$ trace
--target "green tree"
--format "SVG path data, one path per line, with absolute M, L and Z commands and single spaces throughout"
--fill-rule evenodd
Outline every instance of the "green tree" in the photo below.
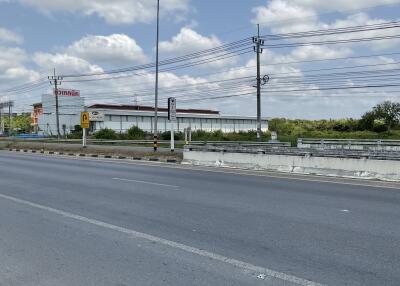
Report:
M 358 128 L 361 130 L 367 130 L 372 131 L 374 127 L 374 123 L 376 119 L 376 114 L 372 111 L 368 111 L 370 112 L 366 112 L 359 121 Z
M 379 104 L 373 108 L 373 111 L 375 115 L 376 119 L 378 119 L 383 120 L 386 126 L 389 131 L 394 127 L 396 127 L 400 122 L 400 103 L 395 103 L 390 101 L 386 101 L 380 104 Z
M 29 114 L 21 114 L 23 115 L 14 116 L 11 118 L 12 122 L 12 127 L 14 131 L 18 131 L 20 133 L 30 133 L 32 130 L 32 120 Z M 9 116 L 4 116 L 3 115 L 2 120 L 4 122 L 4 126 L 6 130 L 9 130 L 10 126 Z

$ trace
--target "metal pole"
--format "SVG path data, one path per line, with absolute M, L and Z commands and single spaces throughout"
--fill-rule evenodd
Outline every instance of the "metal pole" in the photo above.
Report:
M 1 134 L 5 133 L 4 132 L 3 124 L 3 120 L 2 116 L 3 116 L 2 112 L 3 108 L 0 102 L 0 126 Z
M 261 51 L 260 47 L 261 43 L 260 40 L 260 36 L 259 23 L 258 26 L 258 33 L 256 49 L 257 49 L 257 137 L 258 141 L 262 141 L 261 117 L 261 84 L 260 65 L 260 57 Z
M 9 106 L 9 129 L 8 133 L 10 133 L 7 135 L 11 136 L 11 132 L 12 128 L 11 125 L 12 127 L 11 119 L 12 115 L 11 114 L 12 110 L 11 109 L 11 103 Z
M 155 90 L 155 107 L 154 112 L 155 110 L 154 119 L 154 151 L 157 151 L 158 147 L 158 125 L 157 127 L 158 121 L 158 90 L 159 70 L 159 20 L 160 0 L 157 0 L 157 29 L 156 50 L 156 69 Z
M 82 129 L 83 134 L 83 138 L 82 142 L 83 144 L 83 148 L 86 148 L 87 146 L 87 129 L 85 128 Z
M 174 136 L 174 121 L 172 120 L 170 121 L 171 131 L 171 152 L 174 152 L 175 147 Z

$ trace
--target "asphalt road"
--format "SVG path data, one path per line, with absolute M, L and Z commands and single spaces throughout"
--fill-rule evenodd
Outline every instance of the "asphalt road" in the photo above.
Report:
M 42 155 L 17 154 L 1 151 L 0 156 L 0 285 L 48 286 L 69 285 L 245 285 L 393 285 L 400 286 L 400 189 L 377 186 L 365 186 L 362 181 L 342 181 L 326 182 L 323 178 L 301 177 L 257 176 L 160 165 L 49 157 Z

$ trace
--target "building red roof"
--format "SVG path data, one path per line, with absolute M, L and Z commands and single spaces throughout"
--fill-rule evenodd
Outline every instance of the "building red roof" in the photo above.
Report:
M 109 104 L 108 104 L 95 104 L 90 106 L 87 108 L 94 109 L 104 109 L 123 110 L 127 110 L 146 111 L 154 111 L 154 107 L 150 106 L 132 105 Z M 182 113 L 199 114 L 218 115 L 221 113 L 218 111 L 211 110 L 195 109 L 177 109 L 177 113 Z M 163 112 L 168 112 L 168 108 L 164 108 L 160 107 L 162 108 L 158 108 L 158 111 Z

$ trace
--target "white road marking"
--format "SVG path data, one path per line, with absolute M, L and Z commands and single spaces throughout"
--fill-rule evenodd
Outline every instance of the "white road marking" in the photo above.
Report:
M 349 213 L 350 211 L 346 209 L 342 209 L 344 210 L 339 210 L 344 213 Z
M 5 199 L 20 204 L 45 211 L 71 219 L 100 227 L 122 233 L 127 234 L 133 238 L 143 239 L 148 241 L 157 243 L 186 252 L 208 258 L 218 262 L 222 262 L 243 270 L 245 272 L 251 272 L 259 275 L 266 275 L 264 277 L 275 278 L 302 286 L 326 286 L 326 285 L 315 282 L 280 272 L 275 271 L 270 269 L 227 257 L 214 253 L 203 250 L 180 243 L 172 241 L 151 235 L 104 222 L 57 209 L 46 206 L 10 196 L 2 194 L 0 194 L 0 198 Z
M 164 184 L 160 183 L 156 183 L 147 181 L 135 180 L 131 179 L 117 178 L 113 178 L 111 179 L 120 181 L 129 182 L 134 182 L 144 184 L 148 184 L 152 185 L 168 187 L 173 188 L 179 188 L 179 186 L 173 185 Z

